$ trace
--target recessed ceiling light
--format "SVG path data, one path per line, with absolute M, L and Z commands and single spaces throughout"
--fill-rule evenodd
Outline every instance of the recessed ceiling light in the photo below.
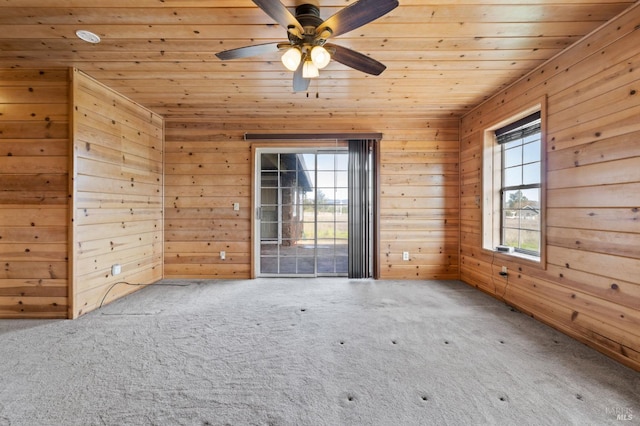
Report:
M 91 32 L 86 30 L 77 30 L 76 33 L 77 37 L 86 42 L 95 44 L 100 42 L 101 40 L 99 36 L 94 33 Z

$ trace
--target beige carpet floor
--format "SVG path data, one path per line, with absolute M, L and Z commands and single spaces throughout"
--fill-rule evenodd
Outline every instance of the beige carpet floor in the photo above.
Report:
M 379 281 L 328 279 L 261 279 L 249 281 L 163 281 L 73 321 L 0 320 L 0 425 L 535 425 L 573 425 L 640 424 L 640 374 L 458 281 Z

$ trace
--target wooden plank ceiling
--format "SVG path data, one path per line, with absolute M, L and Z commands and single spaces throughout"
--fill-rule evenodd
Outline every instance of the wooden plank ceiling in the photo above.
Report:
M 0 0 L 0 68 L 42 68 L 56 66 L 74 66 L 165 117 L 177 119 L 251 117 L 260 115 L 349 116 L 383 111 L 400 116 L 457 117 L 576 41 L 634 3 L 622 0 L 543 0 L 505 1 L 443 0 L 437 3 L 418 0 L 400 0 L 400 6 L 384 17 L 330 41 L 371 56 L 388 66 L 380 76 L 369 76 L 333 61 L 311 84 L 307 92 L 292 92 L 292 75 L 280 62 L 278 53 L 231 61 L 220 61 L 213 53 L 247 45 L 286 40 L 286 31 L 249 0 Z M 325 19 L 355 0 L 320 0 L 321 17 Z M 74 34 L 80 28 L 99 34 L 103 42 L 94 45 L 79 40 Z M 310 1 L 283 0 L 290 7 Z

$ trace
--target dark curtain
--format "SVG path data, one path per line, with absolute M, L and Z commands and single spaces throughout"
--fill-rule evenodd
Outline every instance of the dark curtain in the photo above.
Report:
M 348 224 L 348 274 L 349 278 L 368 278 L 372 276 L 373 224 L 373 195 L 374 177 L 373 168 L 375 161 L 374 157 L 375 151 L 375 140 L 348 140 L 349 161 L 348 172 L 349 197 Z

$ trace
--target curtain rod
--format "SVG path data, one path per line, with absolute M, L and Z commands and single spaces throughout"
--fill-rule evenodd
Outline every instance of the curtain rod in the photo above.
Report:
M 359 139 L 371 139 L 382 140 L 382 133 L 275 133 L 271 134 L 259 133 L 245 133 L 244 138 L 246 140 L 332 140 L 336 139 L 340 140 Z

